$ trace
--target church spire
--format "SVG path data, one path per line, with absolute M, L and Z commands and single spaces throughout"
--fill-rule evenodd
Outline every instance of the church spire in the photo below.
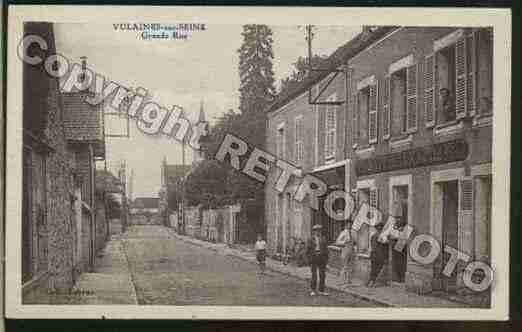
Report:
M 199 115 L 198 122 L 206 122 L 204 108 L 203 100 L 201 100 L 200 105 L 200 110 Z

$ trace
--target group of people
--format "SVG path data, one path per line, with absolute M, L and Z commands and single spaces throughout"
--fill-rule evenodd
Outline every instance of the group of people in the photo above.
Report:
M 329 255 L 328 247 L 329 243 L 320 224 L 317 224 L 312 227 L 312 235 L 306 244 L 306 255 L 311 268 L 311 295 L 328 295 L 325 288 L 326 267 L 328 263 Z M 381 271 L 388 261 L 390 241 L 388 236 L 389 230 L 384 230 L 384 222 L 380 221 L 373 226 L 375 230 L 371 236 L 370 241 L 371 248 L 370 253 L 371 266 L 368 280 L 366 284 L 367 287 L 375 287 L 377 279 Z M 357 247 L 357 233 L 352 227 L 352 220 L 346 220 L 344 229 L 337 238 L 335 244 L 342 249 L 341 253 L 342 267 L 341 272 L 342 286 L 346 287 L 351 285 L 356 257 Z M 399 200 L 393 210 L 393 214 L 396 221 L 393 225 L 395 233 L 400 232 L 407 223 L 407 206 Z M 266 256 L 266 242 L 261 235 L 258 235 L 258 239 L 255 246 L 257 260 L 259 264 L 261 274 L 264 274 L 266 266 L 265 262 Z

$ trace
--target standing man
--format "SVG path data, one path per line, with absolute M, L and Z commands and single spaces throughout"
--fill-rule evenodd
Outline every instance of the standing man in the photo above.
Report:
M 371 265 L 370 276 L 368 281 L 366 285 L 368 287 L 375 287 L 376 280 L 383 267 L 388 261 L 388 241 L 380 236 L 383 230 L 384 224 L 380 223 L 375 225 L 376 233 L 372 236 L 370 241 L 372 250 L 370 260 L 371 258 Z
M 350 285 L 353 273 L 354 257 L 354 253 L 356 248 L 355 243 L 352 236 L 352 230 L 351 228 L 352 224 L 351 220 L 347 220 L 345 224 L 345 229 L 341 232 L 336 241 L 336 245 L 342 248 L 341 256 L 342 264 L 341 276 L 343 280 L 341 286 L 346 286 Z
M 311 267 L 312 278 L 311 279 L 311 296 L 315 296 L 317 289 L 317 274 L 319 274 L 319 284 L 318 293 L 321 295 L 329 295 L 325 290 L 325 279 L 326 267 L 328 260 L 328 254 L 327 241 L 322 232 L 322 226 L 317 224 L 313 226 L 312 231 L 313 233 L 311 238 L 308 242 L 307 249 L 307 254 Z

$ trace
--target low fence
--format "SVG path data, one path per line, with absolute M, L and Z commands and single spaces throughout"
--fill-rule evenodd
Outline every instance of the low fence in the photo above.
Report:
M 238 243 L 251 243 L 255 242 L 258 232 L 264 234 L 263 209 L 254 209 L 248 205 L 233 204 L 211 209 L 204 209 L 199 206 L 186 207 L 185 212 L 185 234 L 192 237 L 212 242 L 233 244 Z M 174 211 L 169 216 L 169 220 L 168 225 L 177 231 L 182 227 L 181 222 L 181 217 L 178 211 Z

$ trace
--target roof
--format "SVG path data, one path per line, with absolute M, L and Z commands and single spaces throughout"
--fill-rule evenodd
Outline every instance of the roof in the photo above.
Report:
M 321 71 L 315 71 L 294 88 L 284 91 L 277 96 L 275 101 L 268 107 L 267 112 L 271 112 L 277 110 L 309 89 L 332 73 L 336 69 L 347 62 L 351 58 L 387 34 L 398 28 L 397 26 L 383 26 L 371 31 L 364 31 L 360 33 L 352 39 L 340 47 L 326 59 Z
M 166 173 L 165 175 L 167 179 L 176 178 L 180 178 L 188 174 L 191 168 L 191 165 L 167 165 L 169 164 L 165 165 Z
M 134 199 L 134 200 L 131 204 L 132 209 L 133 208 L 146 208 L 151 209 L 160 207 L 159 206 L 159 198 L 151 197 L 138 197 Z
M 79 143 L 93 143 L 95 157 L 105 157 L 105 152 L 104 136 L 101 115 L 101 107 L 98 105 L 92 105 L 86 102 L 85 98 L 88 96 L 88 92 L 71 92 L 62 94 L 65 133 L 67 140 Z
M 75 92 L 69 93 L 62 93 L 66 138 L 69 140 L 78 140 L 82 141 L 87 140 L 101 140 L 103 136 L 100 106 L 90 104 L 86 101 L 87 93 Z

